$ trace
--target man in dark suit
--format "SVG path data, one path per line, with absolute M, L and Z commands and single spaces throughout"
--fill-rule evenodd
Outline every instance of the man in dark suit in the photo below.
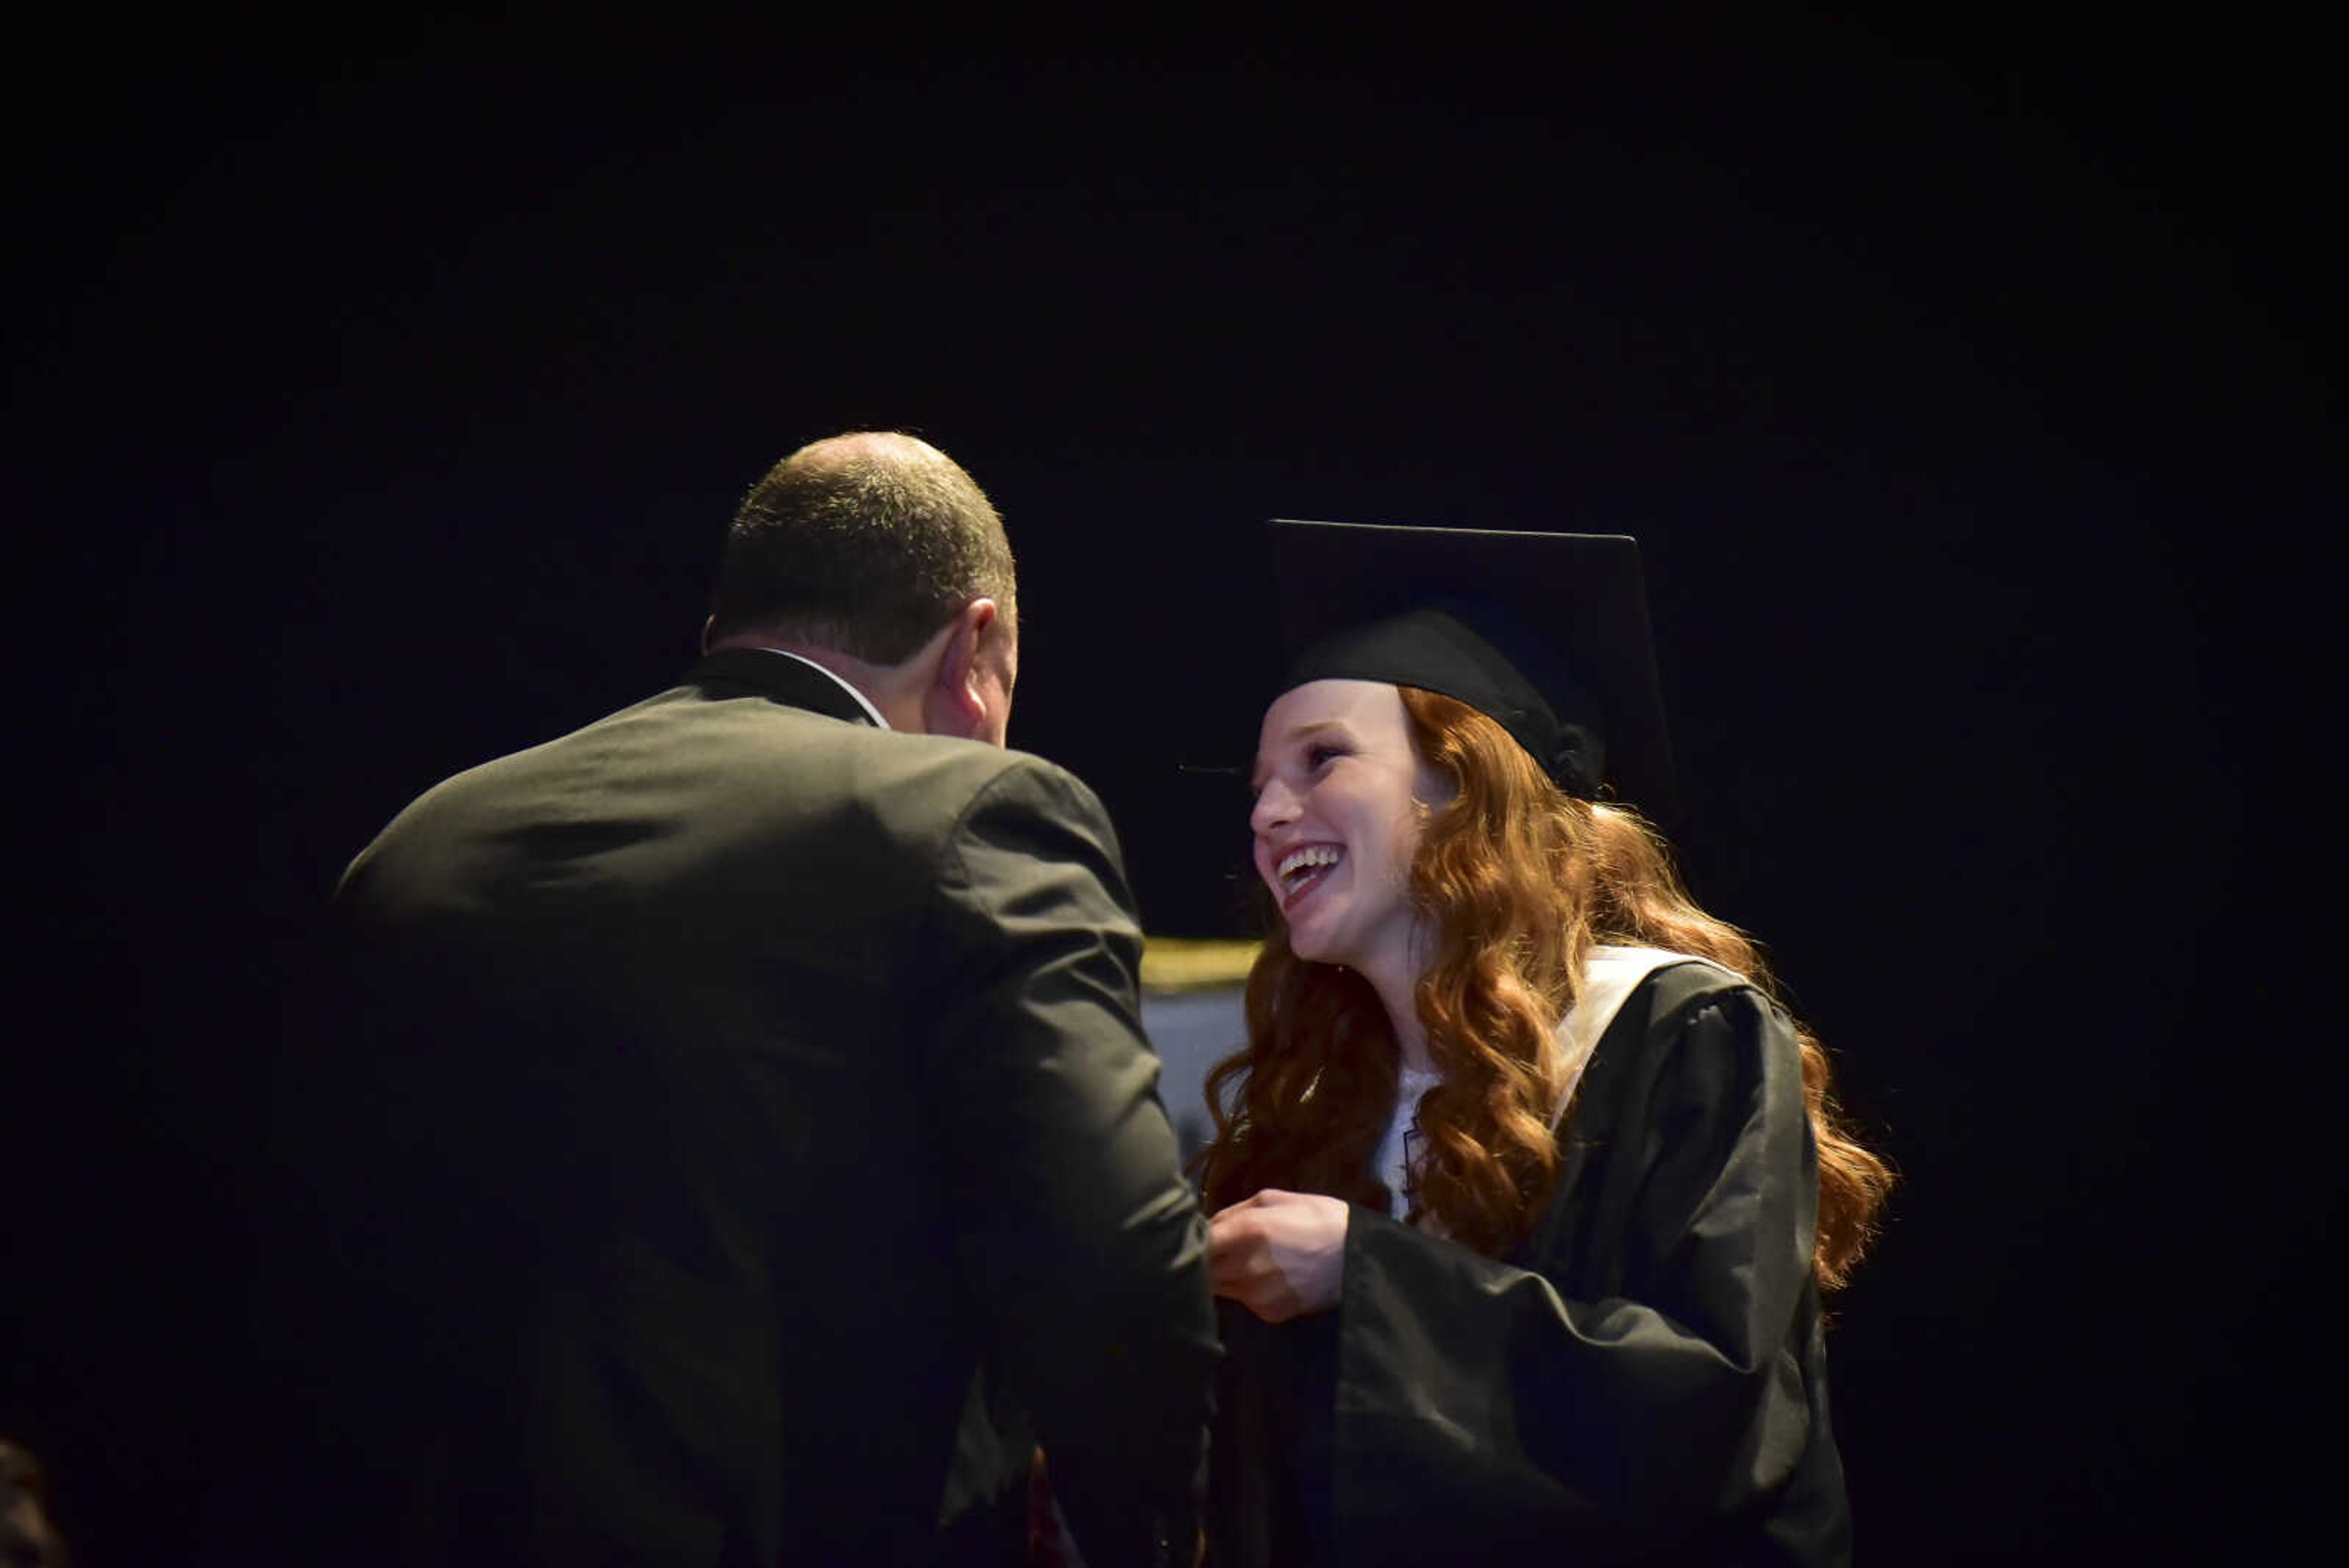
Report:
M 1022 1557 L 1031 1457 L 1040 1443 L 1076 1544 L 1092 1565 L 1189 1561 L 1214 1342 L 1200 1218 L 1178 1165 L 1136 1009 L 1140 935 L 1112 828 L 1095 797 L 1068 772 L 1003 747 L 1018 662 L 1012 559 L 994 508 L 944 453 L 902 434 L 858 433 L 813 443 L 778 464 L 747 497 L 730 530 L 702 662 L 678 686 L 568 735 L 448 779 L 405 809 L 348 868 L 336 900 L 359 981 L 332 1101 L 356 1109 L 326 1141 L 360 1199 L 337 1220 L 336 1246 L 363 1276 L 357 1313 L 376 1392 L 348 1412 L 366 1438 L 350 1466 L 402 1477 L 397 1557 L 555 1563 L 1005 1563 Z

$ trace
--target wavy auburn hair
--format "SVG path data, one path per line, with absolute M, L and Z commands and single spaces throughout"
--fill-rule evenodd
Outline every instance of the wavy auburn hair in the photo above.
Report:
M 1578 999 L 1580 974 L 1595 944 L 1639 944 L 1704 957 L 1743 975 L 1775 1001 L 1779 994 L 1755 942 L 1689 898 L 1663 839 L 1633 810 L 1566 795 L 1495 721 L 1456 700 L 1406 686 L 1400 692 L 1416 750 L 1453 784 L 1454 798 L 1426 813 L 1409 878 L 1413 899 L 1433 940 L 1415 990 L 1415 1006 L 1444 1081 L 1420 1101 L 1421 1153 L 1411 1218 L 1431 1217 L 1449 1237 L 1493 1256 L 1521 1241 L 1556 1183 L 1561 1155 L 1549 1118 L 1567 1073 L 1554 1027 Z M 1299 959 L 1277 928 L 1250 972 L 1245 994 L 1249 1044 L 1210 1072 L 1206 1096 L 1216 1131 L 1194 1164 L 1211 1211 L 1269 1187 L 1324 1193 L 1385 1210 L 1390 1194 L 1373 1167 L 1399 1089 L 1399 1050 L 1374 990 L 1354 971 Z M 1824 1287 L 1842 1285 L 1868 1244 L 1893 1174 L 1846 1126 L 1831 1095 L 1828 1058 L 1813 1034 L 1797 1023 L 1805 1096 L 1818 1151 L 1820 1189 L 1814 1271 Z

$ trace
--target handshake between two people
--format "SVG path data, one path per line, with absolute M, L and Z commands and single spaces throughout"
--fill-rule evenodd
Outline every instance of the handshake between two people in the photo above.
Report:
M 1350 1206 L 1337 1197 L 1267 1189 L 1216 1212 L 1209 1220 L 1210 1278 L 1214 1293 L 1239 1303 L 1267 1323 L 1279 1323 L 1336 1307 L 1343 1291 Z

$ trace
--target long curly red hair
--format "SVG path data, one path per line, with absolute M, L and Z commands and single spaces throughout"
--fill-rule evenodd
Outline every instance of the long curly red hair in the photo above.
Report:
M 1776 986 L 1754 941 L 1699 908 L 1684 890 L 1664 840 L 1633 810 L 1566 795 L 1496 722 L 1458 701 L 1410 687 L 1399 689 L 1415 747 L 1454 787 L 1451 800 L 1426 812 L 1409 885 L 1434 940 L 1413 1000 L 1443 1081 L 1421 1100 L 1417 1120 L 1423 1140 L 1410 1217 L 1431 1218 L 1449 1237 L 1493 1256 L 1521 1240 L 1556 1183 L 1561 1157 L 1550 1116 L 1568 1070 L 1556 1038 L 1593 945 L 1617 943 L 1661 948 L 1714 960 L 1775 998 Z M 1247 1045 L 1210 1072 L 1206 1096 L 1216 1131 L 1194 1164 L 1211 1210 L 1269 1187 L 1324 1193 L 1385 1210 L 1390 1195 L 1373 1166 L 1400 1086 L 1397 1042 L 1375 991 L 1355 971 L 1297 958 L 1277 923 L 1246 985 Z M 1820 1189 L 1815 1272 L 1828 1288 L 1843 1284 L 1868 1244 L 1893 1174 L 1847 1127 L 1831 1095 L 1828 1057 L 1808 1029 L 1796 1024 L 1806 1103 L 1819 1154 Z

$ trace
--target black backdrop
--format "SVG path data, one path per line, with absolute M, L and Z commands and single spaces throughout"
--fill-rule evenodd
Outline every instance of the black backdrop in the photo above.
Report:
M 862 424 L 919 430 L 990 488 L 1020 549 L 1027 631 L 1014 739 L 1093 780 L 1119 819 L 1152 929 L 1191 936 L 1242 930 L 1237 787 L 1181 770 L 1246 748 L 1268 633 L 1264 516 L 1632 531 L 1645 541 L 1687 809 L 1679 831 L 1700 897 L 1764 936 L 1906 1178 L 1879 1254 L 1841 1302 L 1836 1392 L 1866 1562 L 2061 1561 L 2095 1544 L 2164 1562 L 2260 1547 L 2309 1517 L 2340 1392 L 2317 1260 L 2339 1199 L 2323 859 L 2331 587 L 2311 536 L 2338 515 L 2337 400 L 2312 321 L 2335 270 L 2319 244 L 2341 173 L 2299 40 L 2233 18 L 2224 32 L 2064 31 L 2018 11 L 1937 35 L 1790 19 L 1579 35 L 1195 26 L 1147 53 L 1060 37 L 595 29 L 560 18 L 295 31 L 251 19 L 35 36 L 12 117 L 8 421 L 19 1014 L 0 1092 L 8 1188 L 0 1428 L 47 1455 L 86 1562 L 229 1559 L 234 1517 L 266 1504 L 269 1399 L 242 1291 L 278 1196 L 260 1150 L 266 1063 L 303 1012 L 306 937 L 340 863 L 420 786 L 666 685 L 689 658 L 719 530 L 742 489 L 800 441 Z

